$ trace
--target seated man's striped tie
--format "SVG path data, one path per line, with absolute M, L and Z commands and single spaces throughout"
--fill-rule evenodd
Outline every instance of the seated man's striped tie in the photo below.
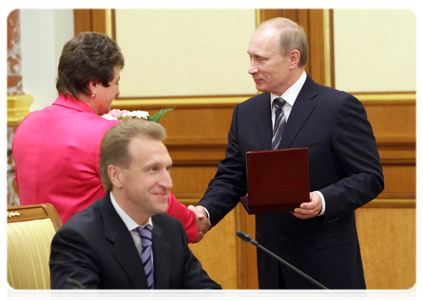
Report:
M 141 237 L 142 247 L 141 259 L 143 264 L 147 280 L 149 290 L 150 289 L 154 289 L 154 273 L 152 259 L 152 239 L 151 226 L 148 224 L 143 227 L 145 228 L 139 227 L 137 228 L 140 236 Z

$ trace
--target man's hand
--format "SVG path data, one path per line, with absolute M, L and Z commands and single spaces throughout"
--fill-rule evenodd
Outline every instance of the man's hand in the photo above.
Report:
M 210 228 L 211 224 L 207 217 L 207 214 L 205 210 L 202 206 L 198 206 L 194 207 L 195 206 L 189 204 L 188 209 L 193 210 L 196 215 L 197 227 L 197 231 L 198 231 L 196 240 L 192 243 L 196 243 L 200 241 L 201 241 L 204 236 Z
M 322 208 L 322 200 L 318 193 L 312 192 L 310 194 L 310 198 L 311 202 L 306 202 L 301 204 L 299 208 L 294 209 L 294 212 L 290 212 L 296 217 L 302 219 L 307 219 L 312 218 L 318 215 L 320 212 Z

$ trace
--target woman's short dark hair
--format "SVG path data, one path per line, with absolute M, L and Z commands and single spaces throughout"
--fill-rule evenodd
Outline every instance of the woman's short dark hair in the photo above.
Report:
M 110 82 L 114 77 L 114 69 L 116 65 L 122 70 L 124 66 L 124 59 L 119 47 L 115 41 L 104 34 L 93 32 L 81 32 L 65 44 L 59 61 L 57 82 L 56 87 L 59 93 L 66 94 L 71 94 L 77 98 L 78 93 L 89 95 L 90 91 L 87 84 L 91 81 L 100 82 L 107 88 Z

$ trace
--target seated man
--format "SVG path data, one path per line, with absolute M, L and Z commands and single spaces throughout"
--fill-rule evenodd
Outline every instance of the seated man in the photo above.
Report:
M 129 289 L 221 289 L 220 285 L 213 281 L 204 270 L 189 248 L 185 231 L 181 223 L 175 218 L 165 214 L 168 204 L 167 200 L 173 183 L 169 173 L 172 161 L 162 141 L 166 136 L 165 130 L 160 124 L 138 119 L 131 119 L 119 123 L 106 132 L 101 142 L 100 155 L 100 169 L 102 182 L 107 194 L 87 208 L 73 216 L 57 233 L 52 241 L 50 261 L 51 279 L 51 288 Z

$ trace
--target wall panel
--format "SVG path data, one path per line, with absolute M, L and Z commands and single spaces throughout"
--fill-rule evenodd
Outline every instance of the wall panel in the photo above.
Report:
M 411 10 L 403 9 L 334 9 L 334 41 L 335 85 L 337 89 L 353 92 L 389 92 L 416 91 L 416 60 L 417 56 L 416 41 L 416 16 Z M 400 57 L 405 59 L 397 59 Z
M 219 224 L 206 234 L 206 237 L 199 244 L 190 244 L 189 247 L 200 261 L 203 267 L 212 279 L 221 284 L 223 289 L 238 289 L 239 287 L 238 238 L 236 235 L 237 227 L 237 210 L 239 207 L 229 213 Z
M 157 97 L 227 95 L 234 95 L 256 93 L 255 87 L 248 73 L 249 59 L 247 52 L 250 37 L 255 28 L 254 9 L 142 9 L 116 9 L 116 39 L 125 57 L 126 66 L 122 73 L 120 82 L 122 97 Z
M 389 93 L 387 94 L 355 94 L 358 98 L 362 100 L 365 107 L 375 135 L 381 160 L 383 166 L 385 179 L 385 190 L 379 195 L 378 199 L 416 199 L 416 110 L 415 93 L 409 93 L 400 94 L 396 93 Z M 363 100 L 365 99 L 381 99 L 379 100 Z
M 368 289 L 408 289 L 413 287 L 416 282 L 416 212 L 415 208 L 407 208 L 406 206 L 394 208 L 382 207 L 369 207 L 364 206 L 356 211 L 356 219 L 359 238 L 366 281 Z
M 174 188 L 172 189 L 172 193 L 179 199 L 200 199 L 203 195 L 207 188 L 208 184 L 215 174 L 217 170 L 217 165 L 202 165 L 192 166 L 180 165 L 176 164 L 171 170 L 171 174 L 173 181 Z M 171 151 L 170 153 L 171 157 L 173 157 Z

